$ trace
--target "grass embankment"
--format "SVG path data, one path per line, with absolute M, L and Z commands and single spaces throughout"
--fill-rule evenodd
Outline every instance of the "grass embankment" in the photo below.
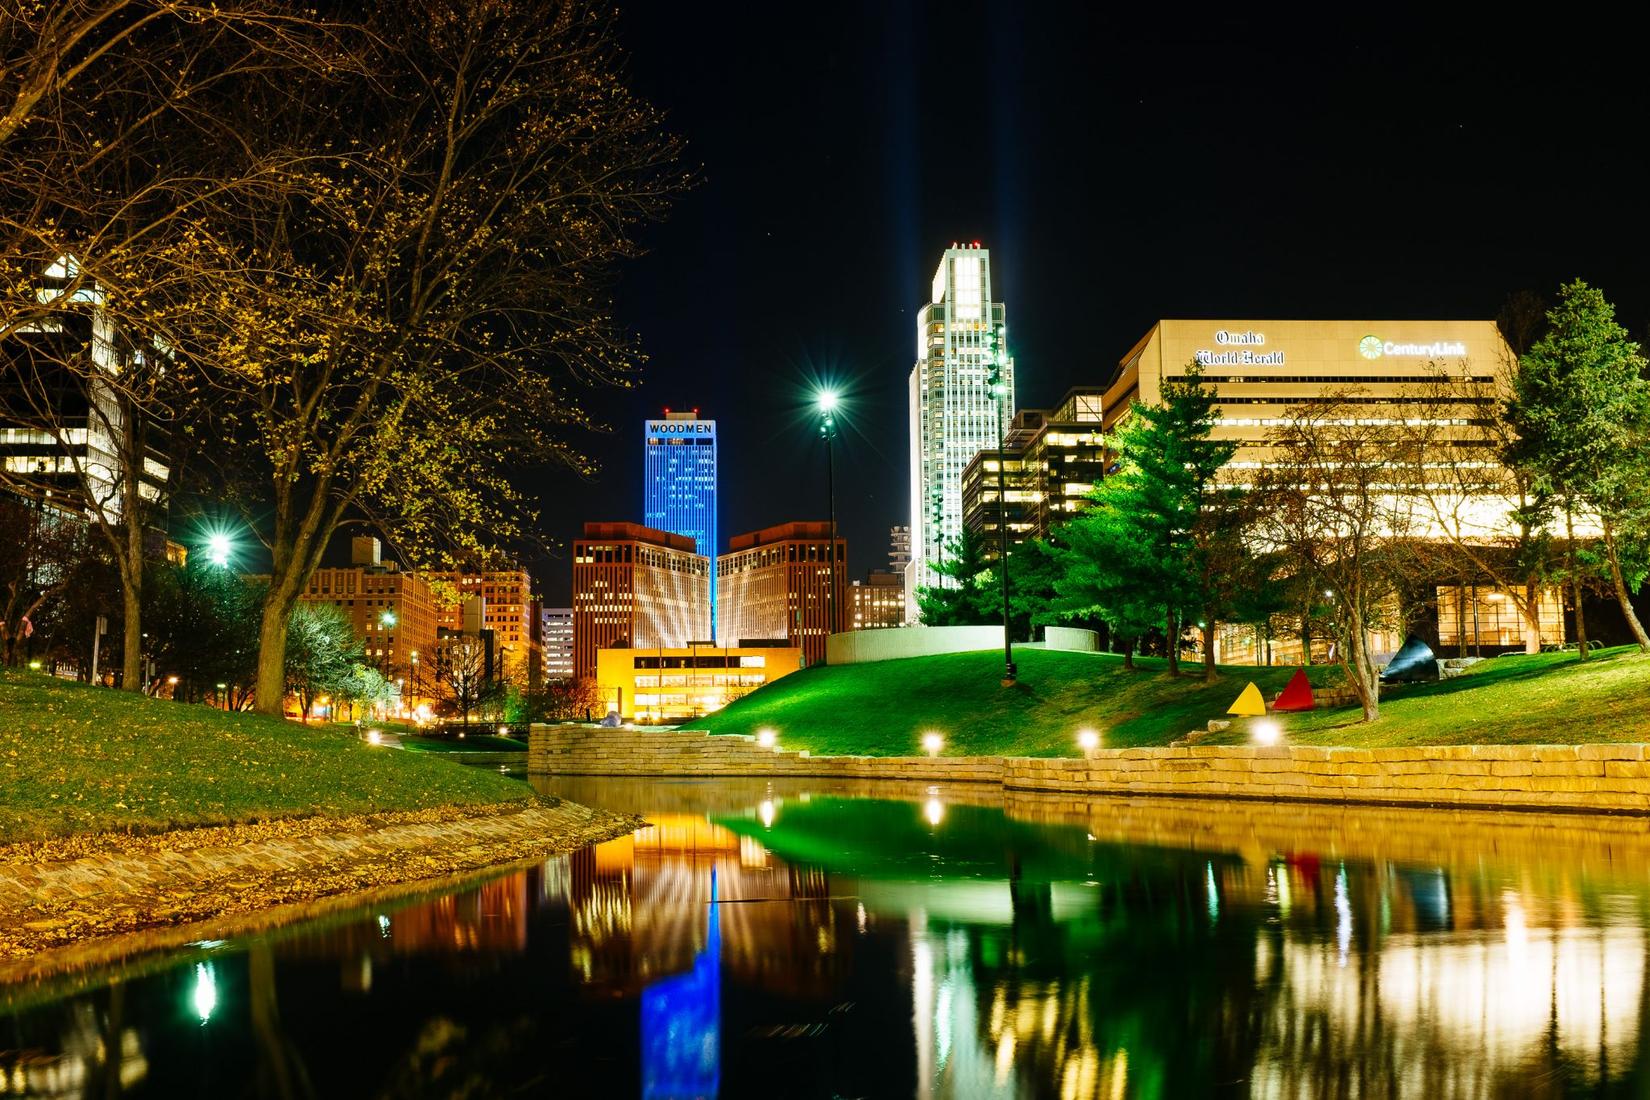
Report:
M 312 814 L 339 815 L 493 803 L 526 797 L 528 789 L 491 771 L 461 767 L 425 755 L 371 747 L 352 735 L 256 715 L 229 713 L 62 681 L 39 674 L 0 670 L 0 844 L 74 834 L 238 823 Z
M 408 751 L 437 753 L 504 752 L 527 752 L 529 745 L 523 741 L 494 734 L 469 734 L 462 739 L 422 737 L 402 735 L 400 739 L 402 747 Z
M 1076 755 L 1075 731 L 1086 726 L 1100 731 L 1107 747 L 1160 746 L 1223 716 L 1246 682 L 1253 680 L 1269 700 L 1283 688 L 1294 669 L 1223 665 L 1217 682 L 1204 684 L 1201 667 L 1186 666 L 1180 678 L 1169 678 L 1160 659 L 1137 659 L 1138 671 L 1127 671 L 1115 655 L 1023 650 L 1016 653 L 1020 679 L 1015 688 L 1000 688 L 1001 653 L 988 651 L 804 670 L 760 689 L 723 710 L 689 725 L 715 733 L 746 734 L 772 727 L 785 747 L 821 754 L 919 755 L 921 734 L 932 729 L 946 736 L 944 755 Z M 1650 740 L 1650 661 L 1625 648 L 1601 652 L 1583 665 L 1573 653 L 1502 657 L 1480 663 L 1456 680 L 1386 689 L 1379 722 L 1364 725 L 1357 707 L 1339 707 L 1279 717 L 1290 743 L 1370 747 L 1427 744 L 1500 743 L 1561 743 Z M 1342 683 L 1339 669 L 1318 665 L 1307 670 L 1315 689 Z M 1229 732 L 1209 737 L 1206 743 L 1239 743 L 1246 738 L 1245 720 L 1237 719 Z

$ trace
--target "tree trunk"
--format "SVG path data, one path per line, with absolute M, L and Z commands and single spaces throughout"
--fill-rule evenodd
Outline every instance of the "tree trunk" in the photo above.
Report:
M 284 715 L 285 681 L 285 656 L 291 600 L 281 599 L 273 589 L 264 604 L 260 628 L 256 671 L 254 708 L 257 712 L 278 717 Z
M 1343 669 L 1351 682 L 1362 706 L 1364 723 L 1373 722 L 1379 717 L 1379 677 L 1375 671 L 1361 612 L 1355 610 L 1349 614 L 1348 628 L 1342 661 Z
M 1302 648 L 1301 665 L 1312 665 L 1311 643 L 1312 639 L 1310 611 L 1310 601 L 1302 608 L 1300 626 L 1300 639 Z
M 1122 646 L 1121 650 L 1123 659 L 1123 669 L 1130 671 L 1135 670 L 1134 657 L 1135 640 L 1131 638 L 1122 640 Z
M 1524 602 L 1520 609 L 1525 622 L 1525 654 L 1534 654 L 1540 651 L 1541 641 L 1539 585 L 1532 576 L 1526 581 Z
M 136 578 L 122 583 L 123 625 L 122 677 L 121 690 L 139 692 L 144 691 L 144 660 L 141 609 L 141 574 Z
M 1180 676 L 1180 618 L 1172 610 L 1163 621 L 1163 632 L 1166 636 L 1164 649 L 1168 650 L 1169 658 L 1169 676 Z
M 1575 555 L 1575 538 L 1573 528 L 1573 514 L 1567 502 L 1565 509 L 1568 571 L 1572 585 L 1575 615 L 1575 621 L 1579 658 L 1584 661 L 1588 659 L 1588 644 L 1585 626 L 1583 603 L 1583 592 Z
M 1613 524 L 1607 518 L 1603 523 L 1605 546 L 1610 568 L 1612 585 L 1621 608 L 1641 652 L 1650 653 L 1650 640 L 1632 605 L 1631 598 L 1624 581 Z
M 1206 625 L 1201 628 L 1203 648 L 1203 659 L 1204 681 L 1211 683 L 1218 679 L 1218 673 L 1216 667 L 1215 638 L 1214 619 L 1206 613 L 1204 621 Z

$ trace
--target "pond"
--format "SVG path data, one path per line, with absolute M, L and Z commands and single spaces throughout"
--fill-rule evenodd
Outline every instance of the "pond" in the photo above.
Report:
M 0 1097 L 714 1097 L 1631 1096 L 1650 1088 L 1641 1028 L 1649 1020 L 1650 824 L 1641 819 L 1006 795 L 998 789 L 787 781 L 535 780 L 544 791 L 649 817 L 648 829 L 538 865 L 511 869 L 440 895 L 372 905 L 239 940 L 210 942 L 30 985 L 0 986 Z

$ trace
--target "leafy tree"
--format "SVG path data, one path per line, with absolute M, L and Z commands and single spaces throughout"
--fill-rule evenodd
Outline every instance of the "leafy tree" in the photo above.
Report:
M 1642 652 L 1650 652 L 1650 639 L 1632 607 L 1631 598 L 1646 576 L 1633 547 L 1650 533 L 1650 381 L 1645 378 L 1646 362 L 1639 346 L 1615 320 L 1614 309 L 1601 292 L 1578 279 L 1561 287 L 1558 303 L 1547 313 L 1548 330 L 1520 359 L 1506 413 L 1518 436 L 1507 450 L 1512 465 L 1530 471 L 1543 487 L 1561 499 L 1568 513 L 1596 515 L 1602 534 L 1602 559 L 1612 589 Z
M 187 318 L 190 339 L 220 365 L 224 435 L 233 442 L 222 468 L 271 555 L 271 577 L 260 629 L 257 707 L 271 713 L 280 707 L 283 641 L 290 613 L 338 529 L 369 521 L 413 563 L 475 557 L 531 527 L 532 508 L 508 473 L 536 464 L 589 471 L 575 438 L 591 422 L 582 398 L 595 385 L 629 385 L 643 357 L 613 316 L 609 294 L 616 263 L 636 252 L 635 226 L 661 216 L 688 176 L 674 166 L 681 146 L 663 133 L 660 114 L 626 88 L 609 12 L 576 0 L 368 0 L 350 42 L 357 64 L 342 73 L 298 74 L 287 88 L 251 90 L 236 122 L 237 142 L 219 142 L 227 176 L 240 173 L 235 157 L 281 151 L 307 159 L 260 194 L 209 208 L 199 230 L 239 280 L 200 300 Z
M 921 624 L 931 626 L 985 625 L 1001 621 L 1000 589 L 994 586 L 995 571 L 985 556 L 984 544 L 976 533 L 965 529 L 959 536 L 947 542 L 943 556 L 934 568 L 943 580 L 939 585 L 918 587 L 918 604 Z
M 154 568 L 146 593 L 145 623 L 148 629 L 148 652 L 161 676 L 178 676 L 172 695 L 177 700 L 199 701 L 220 682 L 236 686 L 237 692 L 251 683 L 255 667 L 258 615 L 262 597 L 261 584 L 198 558 L 183 567 L 167 564 Z
M 1107 625 L 1111 643 L 1122 651 L 1125 668 L 1134 669 L 1133 657 L 1139 641 L 1164 619 L 1164 609 L 1151 588 L 1156 566 L 1149 562 L 1125 513 L 1096 503 L 1061 528 L 1063 546 L 1058 550 L 1059 574 L 1055 582 L 1055 611 L 1067 617 L 1081 615 L 1100 619 Z
M 1249 578 L 1242 565 L 1248 553 L 1246 530 L 1251 519 L 1243 490 L 1220 479 L 1220 472 L 1236 451 L 1236 444 L 1210 438 L 1219 417 L 1214 390 L 1203 386 L 1199 368 L 1192 362 L 1179 380 L 1164 380 L 1158 404 L 1137 403 L 1115 437 L 1121 467 L 1095 487 L 1091 506 L 1066 527 L 1086 530 L 1072 542 L 1102 556 L 1095 563 L 1098 569 L 1115 568 L 1119 576 L 1110 583 L 1083 568 L 1067 585 L 1069 601 L 1093 600 L 1101 615 L 1126 637 L 1138 637 L 1140 617 L 1148 607 L 1158 609 L 1168 643 L 1170 673 L 1178 673 L 1178 640 L 1188 619 L 1203 623 L 1206 679 L 1215 677 L 1213 637 L 1217 622 L 1227 617 Z
M 38 500 L 30 501 L 0 493 L 0 663 L 15 665 L 23 661 L 28 640 L 45 626 L 44 620 L 52 606 L 83 574 L 82 567 L 95 552 L 85 523 Z
M 353 624 L 345 612 L 334 604 L 304 602 L 294 608 L 285 636 L 285 659 L 284 676 L 286 689 L 298 698 L 303 715 L 307 719 L 315 700 L 324 695 L 334 695 L 347 692 L 356 668 L 366 664 L 365 642 L 355 633 Z
M 548 681 L 545 685 L 541 710 L 544 718 L 553 721 L 565 721 L 574 720 L 591 721 L 598 711 L 605 714 L 607 702 L 596 680 L 590 677 L 575 678 L 570 677 Z
M 1008 558 L 1010 625 L 1013 638 L 1030 638 L 1034 626 L 1058 620 L 1061 616 L 1055 610 L 1056 584 L 1062 572 L 1057 541 L 1052 537 L 1048 540 L 1032 538 L 1010 546 Z M 1001 566 L 993 561 L 986 586 L 998 597 L 993 609 L 1000 620 Z

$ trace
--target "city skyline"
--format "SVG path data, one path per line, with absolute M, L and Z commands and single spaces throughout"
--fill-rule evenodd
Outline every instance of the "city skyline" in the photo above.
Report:
M 1553 65 L 1577 73 L 1573 99 L 1617 102 L 1625 114 L 1574 112 L 1507 64 L 1517 42 L 1460 16 L 1435 16 L 1421 35 L 1405 24 L 1332 15 L 1305 25 L 1278 11 L 1202 21 L 1056 5 L 1043 11 L 853 4 L 842 10 L 786 11 L 762 22 L 664 7 L 620 14 L 636 84 L 669 111 L 706 179 L 659 228 L 616 292 L 619 309 L 652 359 L 639 385 L 595 410 L 616 431 L 588 437 L 601 470 L 588 480 L 561 478 L 545 506 L 544 533 L 568 543 L 584 518 L 612 514 L 604 500 L 631 496 L 638 472 L 629 425 L 663 407 L 699 407 L 722 422 L 722 529 L 750 531 L 801 513 L 774 505 L 790 496 L 824 505 L 824 456 L 809 412 L 815 384 L 829 379 L 845 391 L 837 459 L 840 531 L 850 544 L 850 576 L 879 564 L 888 526 L 909 523 L 907 431 L 911 333 L 937 257 L 951 242 L 979 240 L 993 252 L 993 295 L 1009 305 L 1019 407 L 1050 408 L 1073 386 L 1102 385 L 1144 330 L 1161 317 L 1492 319 L 1512 291 L 1553 292 L 1576 275 L 1606 289 L 1635 336 L 1650 324 L 1650 279 L 1639 260 L 1650 235 L 1627 180 L 1609 166 L 1623 138 L 1613 120 L 1648 106 L 1618 43 L 1556 32 L 1543 43 Z M 984 79 L 978 101 L 960 108 L 948 73 L 960 56 L 977 56 Z M 775 32 L 811 44 L 800 55 L 763 48 Z M 1563 120 L 1562 150 L 1538 153 Z M 760 171 L 745 160 L 747 148 L 763 150 Z

